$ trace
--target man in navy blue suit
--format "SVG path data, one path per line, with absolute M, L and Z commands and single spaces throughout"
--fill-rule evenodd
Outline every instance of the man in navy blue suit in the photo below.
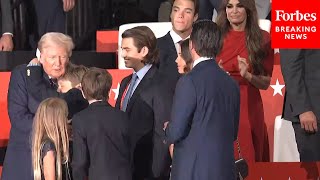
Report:
M 10 136 L 2 173 L 2 180 L 32 180 L 34 179 L 33 175 L 31 153 L 31 137 L 33 118 L 38 107 L 41 101 L 49 97 L 62 97 L 68 102 L 82 101 L 83 99 L 81 91 L 75 88 L 70 90 L 65 94 L 58 94 L 54 81 L 65 73 L 66 66 L 72 53 L 74 45 L 71 38 L 61 33 L 47 33 L 39 40 L 38 47 L 41 53 L 39 58 L 40 64 L 31 62 L 27 65 L 24 64 L 16 67 L 11 74 L 8 93 L 8 111 L 11 125 Z
M 175 180 L 230 180 L 235 179 L 235 168 L 233 143 L 237 136 L 239 119 L 240 101 L 240 95 L 239 88 L 235 81 L 219 67 L 214 58 L 219 50 L 221 34 L 217 26 L 214 22 L 207 20 L 203 20 L 195 23 L 190 38 L 190 49 L 193 61 L 193 68 L 191 72 L 180 78 L 177 84 L 174 97 L 170 121 L 165 131 L 168 143 L 175 143 L 173 156 L 171 178 Z

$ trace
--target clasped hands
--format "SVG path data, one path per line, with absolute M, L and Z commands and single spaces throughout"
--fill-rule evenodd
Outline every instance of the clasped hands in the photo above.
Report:
M 249 68 L 249 64 L 247 62 L 246 58 L 244 58 L 239 55 L 237 56 L 239 71 L 241 76 L 246 79 L 248 80 L 251 79 L 252 75 L 249 71 L 248 73 Z M 223 66 L 223 61 L 221 58 L 220 61 L 218 63 L 219 67 L 224 70 L 225 70 Z M 225 72 L 229 75 L 231 74 L 227 71 Z

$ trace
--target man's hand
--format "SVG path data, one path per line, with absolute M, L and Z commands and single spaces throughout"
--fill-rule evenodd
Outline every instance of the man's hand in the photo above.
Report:
M 33 58 L 29 63 L 35 64 L 39 64 L 40 63 L 38 59 L 39 58 Z
M 305 131 L 309 133 L 313 133 L 317 132 L 317 121 L 316 117 L 312 111 L 309 111 L 305 112 L 299 115 L 300 122 L 301 124 L 301 128 L 305 129 Z
M 166 121 L 164 124 L 163 130 L 165 131 L 169 122 L 170 121 Z
M 14 46 L 13 47 L 13 43 L 12 36 L 9 34 L 4 34 L 0 39 L 0 51 L 12 51 Z
M 73 9 L 75 5 L 75 0 L 63 0 L 63 7 L 65 12 L 67 12 Z

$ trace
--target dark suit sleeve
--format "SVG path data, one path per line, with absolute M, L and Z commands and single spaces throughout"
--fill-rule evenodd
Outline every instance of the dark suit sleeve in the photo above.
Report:
M 238 86 L 238 84 L 235 89 L 235 93 L 236 91 L 234 98 L 234 111 L 235 109 L 234 116 L 234 140 L 236 140 L 238 136 L 239 123 L 240 117 L 240 90 Z
M 196 108 L 196 92 L 195 87 L 192 81 L 188 75 L 181 77 L 177 84 L 174 98 L 172 108 L 171 116 L 171 120 L 166 130 L 166 135 L 170 144 L 176 143 L 176 142 L 181 140 L 188 135 L 190 128 L 190 124 L 192 120 L 194 112 Z
M 154 113 L 154 121 L 155 119 L 154 126 L 154 130 L 156 134 L 156 136 L 160 137 L 163 141 L 165 138 L 165 134 L 163 130 L 164 124 L 166 122 L 170 120 L 170 116 L 172 104 L 172 97 L 173 97 L 172 93 L 169 89 L 169 88 L 162 86 L 156 86 L 154 89 L 156 90 L 152 91 L 157 93 L 154 93 L 153 98 L 152 105 Z M 160 84 L 163 85 L 167 85 L 165 84 Z
M 72 127 L 73 129 L 73 155 L 72 166 L 73 178 L 75 179 L 84 180 L 88 175 L 89 161 L 88 150 L 86 142 L 86 137 L 81 126 L 81 119 L 76 115 L 73 119 Z
M 2 26 L 1 33 L 0 37 L 1 37 L 3 33 L 8 32 L 13 33 L 13 23 L 11 9 L 11 5 L 9 0 L 1 0 L 1 7 L 0 5 L 1 10 Z
M 286 87 L 286 93 L 290 99 L 290 103 L 292 110 L 292 115 L 297 116 L 302 113 L 312 110 L 308 93 L 306 87 L 304 77 L 305 72 L 304 65 L 304 50 L 300 49 L 285 49 L 280 51 L 280 56 L 281 68 L 285 83 Z
M 33 120 L 34 113 L 30 112 L 30 111 L 28 107 L 28 96 L 26 88 L 25 74 L 25 70 L 23 66 L 20 66 L 13 71 L 12 71 L 9 84 L 8 95 L 8 111 L 10 119 L 11 125 L 11 126 L 20 131 L 26 133 L 31 132 Z
M 163 130 L 164 124 L 165 122 L 169 121 L 172 103 L 172 96 L 167 88 L 160 86 L 156 86 L 156 89 L 152 92 L 154 92 L 152 104 L 154 115 L 154 130 L 153 141 L 154 145 L 153 150 L 153 165 L 152 167 L 153 177 L 168 176 L 170 171 L 171 158 L 169 152 L 169 144 L 164 142 L 165 138 L 165 134 Z

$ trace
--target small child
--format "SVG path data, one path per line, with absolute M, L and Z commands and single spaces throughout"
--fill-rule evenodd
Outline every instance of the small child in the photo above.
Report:
M 68 110 L 67 105 L 65 101 L 59 98 L 48 98 L 40 103 L 34 118 L 33 124 L 32 137 L 32 161 L 34 176 L 34 180 L 52 179 L 63 180 L 70 180 L 71 178 L 68 167 L 69 155 L 69 143 L 67 131 L 67 120 Z
M 82 65 L 77 65 L 70 63 L 69 63 L 66 70 L 66 73 L 59 78 L 58 79 L 58 92 L 65 93 L 69 91 L 70 89 L 75 88 L 79 88 L 80 86 L 81 81 L 83 77 L 83 76 L 88 69 L 88 68 Z
M 82 180 L 88 177 L 91 180 L 104 180 L 108 179 L 127 180 L 132 180 L 131 169 L 131 155 L 129 143 L 129 120 L 126 113 L 113 107 L 107 102 L 109 97 L 108 96 L 112 83 L 112 77 L 106 70 L 97 68 L 90 68 L 83 77 L 81 84 L 84 97 L 88 100 L 89 104 L 88 108 L 76 114 L 73 118 L 73 123 L 72 125 L 74 134 L 73 137 L 73 163 L 72 161 L 73 179 Z
M 77 65 L 70 63 L 69 63 L 66 69 L 66 70 L 65 74 L 60 77 L 57 81 L 58 87 L 57 91 L 61 93 L 66 93 L 73 88 L 80 88 L 80 84 L 82 79 L 88 68 L 82 65 Z M 67 101 L 69 113 L 68 119 L 70 120 L 67 122 L 71 123 L 71 121 L 72 115 L 84 109 L 88 106 L 88 102 L 86 100 L 82 99 L 75 101 L 72 96 L 67 98 L 65 98 L 66 103 Z

